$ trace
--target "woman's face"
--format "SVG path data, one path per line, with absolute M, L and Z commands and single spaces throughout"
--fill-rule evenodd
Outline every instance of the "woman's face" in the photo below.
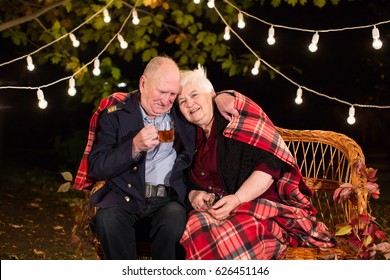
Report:
M 184 86 L 178 96 L 178 102 L 180 110 L 188 121 L 197 125 L 203 127 L 207 126 L 211 121 L 213 117 L 213 98 L 214 92 L 207 92 L 194 85 L 188 84 Z

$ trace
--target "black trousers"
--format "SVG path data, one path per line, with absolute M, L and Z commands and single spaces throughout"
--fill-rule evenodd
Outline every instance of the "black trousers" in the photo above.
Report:
M 100 242 L 106 259 L 117 260 L 133 260 L 137 258 L 136 247 L 136 230 L 147 231 L 143 228 L 139 228 L 139 224 L 145 225 L 144 221 L 140 224 L 140 220 L 148 219 L 149 223 L 148 231 L 151 242 L 151 255 L 153 260 L 167 260 L 180 259 L 184 257 L 182 248 L 179 242 L 184 230 L 186 223 L 186 211 L 184 207 L 176 201 L 171 200 L 171 198 L 157 198 L 147 201 L 146 207 L 140 213 L 129 213 L 119 207 L 104 208 L 100 208 L 92 219 L 90 225 L 92 231 Z

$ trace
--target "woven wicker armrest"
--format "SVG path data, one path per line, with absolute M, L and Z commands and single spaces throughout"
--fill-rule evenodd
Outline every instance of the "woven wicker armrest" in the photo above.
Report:
M 306 183 L 314 192 L 312 202 L 318 210 L 317 219 L 325 223 L 333 234 L 336 230 L 336 225 L 349 222 L 359 214 L 367 214 L 367 193 L 364 188 L 366 181 L 357 171 L 358 164 L 365 161 L 363 152 L 360 146 L 351 138 L 343 134 L 331 131 L 315 130 L 294 130 L 278 128 L 279 133 L 285 142 L 300 168 Z M 300 247 L 288 249 L 285 259 L 350 259 L 354 257 L 353 251 L 343 238 L 337 238 L 338 242 L 338 246 L 334 248 L 306 248 Z M 355 186 L 362 186 L 356 189 L 357 205 L 356 207 L 349 202 L 338 204 L 333 201 L 333 192 L 344 183 L 350 183 Z

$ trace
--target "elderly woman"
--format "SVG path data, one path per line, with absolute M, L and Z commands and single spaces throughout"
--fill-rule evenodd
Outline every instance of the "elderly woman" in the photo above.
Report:
M 187 120 L 197 126 L 196 149 L 191 167 L 188 171 L 186 180 L 190 190 L 188 196 L 189 201 L 194 209 L 190 212 L 185 231 L 180 241 L 186 251 L 186 259 L 282 259 L 289 246 L 332 247 L 336 243 L 325 225 L 315 219 L 316 209 L 310 202 L 311 191 L 303 182 L 301 173 L 288 149 L 272 123 L 260 107 L 248 98 L 235 91 L 225 91 L 220 93 L 233 95 L 235 99 L 235 107 L 241 115 L 228 122 L 214 107 L 214 99 L 217 95 L 203 68 L 199 66 L 196 70 L 181 72 L 181 90 L 177 99 L 181 111 Z

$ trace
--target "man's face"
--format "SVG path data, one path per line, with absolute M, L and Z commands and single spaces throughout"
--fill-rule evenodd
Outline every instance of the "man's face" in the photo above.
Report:
M 180 74 L 179 70 L 175 65 L 168 63 L 165 64 L 160 66 L 160 67 L 156 72 L 141 76 L 140 81 L 141 100 L 141 104 L 148 116 L 153 117 L 161 115 L 165 113 L 171 109 L 180 89 Z

